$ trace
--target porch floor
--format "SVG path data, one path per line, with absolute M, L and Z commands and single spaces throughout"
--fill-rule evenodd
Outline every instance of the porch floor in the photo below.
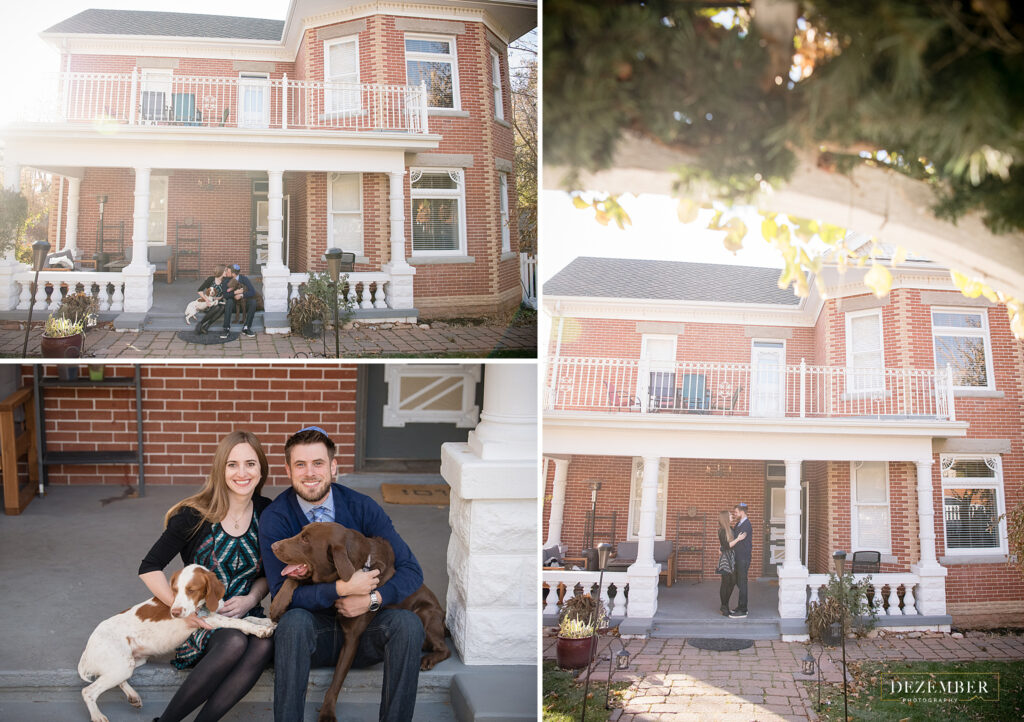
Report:
M 775 578 L 750 579 L 748 585 L 748 616 L 743 619 L 731 619 L 721 615 L 719 595 L 720 580 L 717 576 L 698 583 L 678 578 L 671 588 L 659 585 L 658 608 L 651 625 L 650 634 L 654 637 L 711 637 L 761 639 L 781 639 L 778 610 L 778 584 Z M 735 609 L 739 593 L 733 590 L 731 604 Z

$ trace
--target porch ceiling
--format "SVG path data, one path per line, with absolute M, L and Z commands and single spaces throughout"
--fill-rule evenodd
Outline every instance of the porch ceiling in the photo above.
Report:
M 549 412 L 544 415 L 544 453 L 629 456 L 653 456 L 679 458 L 842 460 L 912 460 L 931 457 L 933 438 L 966 437 L 968 426 L 966 422 L 881 421 L 864 419 L 768 419 L 705 417 L 666 415 L 656 418 L 641 418 L 635 415 L 623 420 L 620 414 Z

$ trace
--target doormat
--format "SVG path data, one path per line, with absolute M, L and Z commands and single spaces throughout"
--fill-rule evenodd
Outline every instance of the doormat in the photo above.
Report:
M 450 488 L 444 484 L 397 484 L 381 483 L 381 490 L 383 500 L 387 503 L 409 505 L 448 505 L 450 498 Z
M 179 331 L 176 336 L 185 342 L 203 345 L 214 345 L 227 343 L 238 339 L 239 333 L 234 331 L 230 332 L 227 338 L 221 338 L 219 330 L 215 329 L 203 334 L 198 334 L 194 331 Z
M 714 651 L 736 651 L 748 648 L 754 646 L 754 641 L 746 639 L 706 638 L 695 638 L 686 640 L 687 645 L 700 649 Z

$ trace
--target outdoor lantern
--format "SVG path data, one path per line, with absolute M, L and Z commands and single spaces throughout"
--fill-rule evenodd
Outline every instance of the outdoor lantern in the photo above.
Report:
M 35 273 L 31 289 L 31 295 L 29 303 L 28 315 L 24 340 L 23 345 L 22 358 L 27 358 L 27 347 L 31 326 L 32 314 L 38 287 L 38 276 L 44 265 L 51 246 L 46 240 L 40 240 L 32 243 L 32 268 Z
M 610 709 L 610 691 L 611 677 L 613 666 L 616 671 L 626 671 L 629 667 L 630 656 L 621 639 L 618 639 L 620 646 L 620 650 L 612 657 L 609 653 L 609 668 L 608 677 L 606 685 L 606 692 L 605 709 Z
M 846 552 L 841 550 L 834 551 L 833 557 L 836 571 L 838 576 L 842 577 L 844 573 L 846 556 Z
M 46 240 L 40 240 L 32 243 L 32 269 L 38 273 L 43 267 L 47 256 L 50 250 L 51 246 Z
M 813 676 L 815 672 L 816 664 L 810 648 L 809 646 L 806 656 L 801 661 L 801 670 L 804 675 Z
M 629 669 L 630 656 L 624 647 L 615 655 L 615 669 L 618 671 L 624 671 Z
M 612 544 L 605 542 L 603 542 L 596 545 L 599 569 L 603 572 L 607 565 L 612 549 Z

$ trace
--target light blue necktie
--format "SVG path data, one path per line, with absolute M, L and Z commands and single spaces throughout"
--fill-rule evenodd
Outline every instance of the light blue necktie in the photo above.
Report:
M 316 506 L 310 509 L 310 517 L 312 522 L 319 522 L 330 521 L 329 509 L 325 506 Z

